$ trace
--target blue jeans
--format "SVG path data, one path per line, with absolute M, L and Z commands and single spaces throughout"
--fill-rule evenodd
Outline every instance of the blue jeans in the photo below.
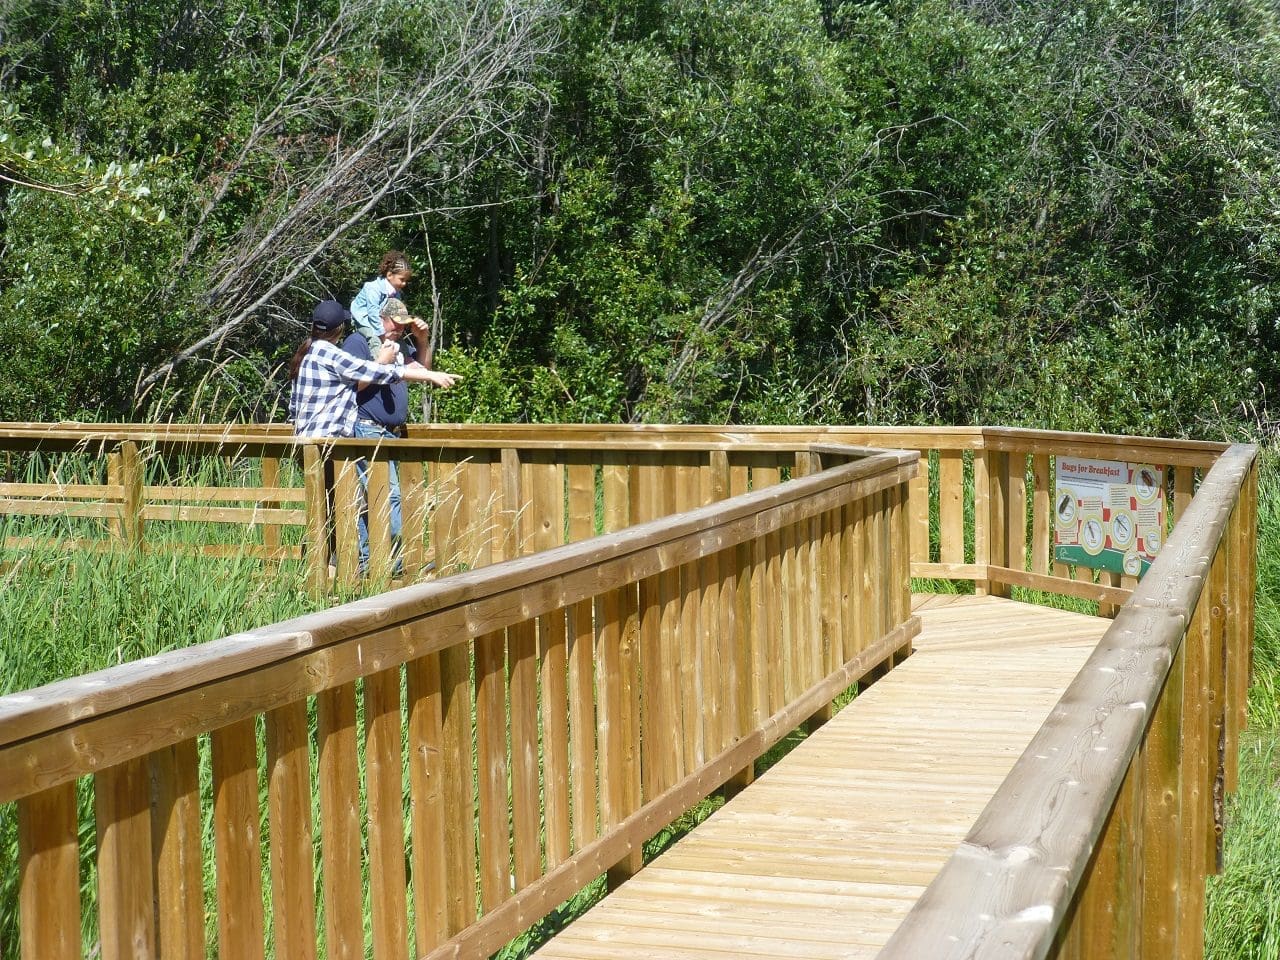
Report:
M 402 529 L 401 506 L 401 494 L 396 461 L 389 461 L 389 489 L 390 529 L 397 573 L 400 567 L 399 546 Z M 367 571 L 369 556 L 368 517 L 368 463 L 362 459 L 356 466 L 358 479 L 365 494 L 366 506 L 358 518 L 359 568 L 362 573 Z M 398 439 L 397 435 L 388 429 L 357 422 L 355 426 L 355 437 L 365 439 Z

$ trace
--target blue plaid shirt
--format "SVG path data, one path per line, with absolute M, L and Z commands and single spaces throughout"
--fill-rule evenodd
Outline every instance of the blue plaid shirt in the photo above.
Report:
M 402 361 L 398 360 L 393 364 L 382 364 L 357 358 L 326 340 L 316 339 L 302 361 L 291 391 L 289 410 L 296 436 L 316 438 L 353 437 L 357 411 L 356 386 L 361 380 L 383 385 L 401 380 Z

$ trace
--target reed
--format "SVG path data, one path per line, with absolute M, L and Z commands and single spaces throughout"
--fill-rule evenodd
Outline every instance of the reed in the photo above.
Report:
M 1273 960 L 1280 955 L 1280 449 L 1273 446 L 1265 449 L 1259 463 L 1258 567 L 1253 681 L 1249 693 L 1249 729 L 1242 740 L 1238 791 L 1228 802 L 1222 874 L 1209 880 L 1206 927 L 1206 957 L 1210 960 Z

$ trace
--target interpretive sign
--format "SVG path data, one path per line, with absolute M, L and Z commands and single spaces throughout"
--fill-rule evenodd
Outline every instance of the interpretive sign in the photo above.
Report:
M 1136 576 L 1144 572 L 1157 555 L 1162 544 L 1166 521 L 1163 467 L 1142 463 L 1059 457 L 1056 461 L 1056 490 L 1054 500 L 1055 559 L 1061 562 Z

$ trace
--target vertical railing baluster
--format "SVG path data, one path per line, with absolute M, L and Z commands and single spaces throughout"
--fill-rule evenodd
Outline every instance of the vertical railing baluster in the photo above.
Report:
M 81 960 L 81 922 L 78 825 L 75 781 L 70 781 L 17 800 L 20 947 L 22 960 Z

